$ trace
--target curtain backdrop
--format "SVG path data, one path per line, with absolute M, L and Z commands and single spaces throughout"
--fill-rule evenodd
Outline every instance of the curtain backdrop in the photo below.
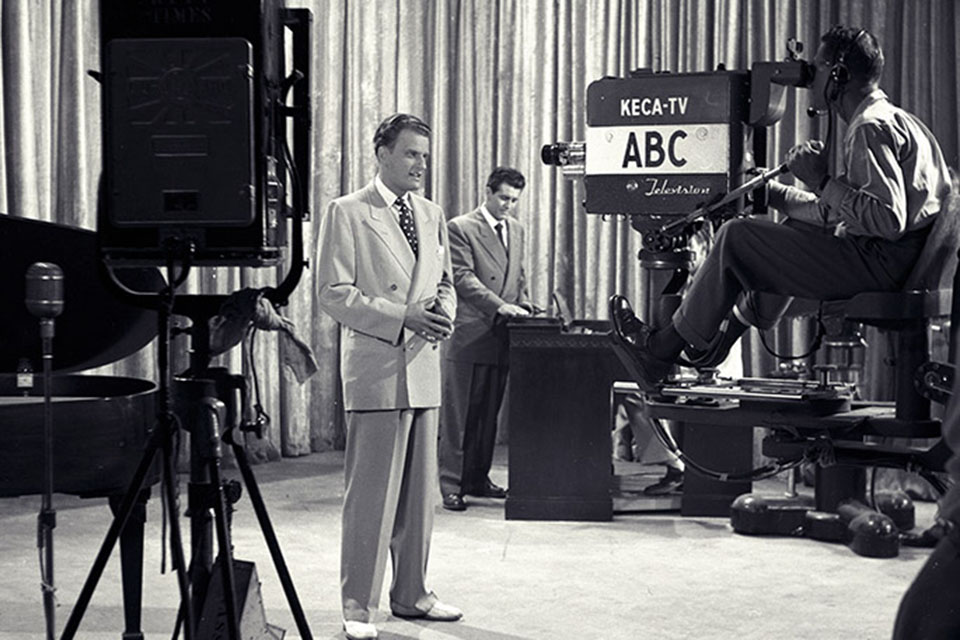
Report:
M 953 0 L 412 0 L 302 0 L 288 4 L 310 8 L 314 14 L 313 99 L 314 146 L 312 174 L 311 217 L 306 229 L 307 251 L 313 261 L 318 224 L 330 199 L 369 183 L 375 170 L 371 139 L 378 121 L 397 110 L 419 114 L 433 126 L 432 163 L 425 192 L 452 217 L 478 204 L 487 172 L 498 163 L 518 167 L 529 179 L 518 214 L 528 229 L 527 270 L 533 302 L 548 308 L 553 290 L 564 292 L 577 318 L 605 318 L 605 300 L 616 291 L 640 301 L 639 236 L 624 219 L 587 216 L 582 209 L 583 189 L 538 160 L 543 143 L 584 138 L 586 86 L 602 76 L 621 76 L 636 68 L 681 72 L 748 68 L 753 61 L 783 59 L 789 37 L 803 41 L 811 58 L 820 34 L 836 23 L 864 26 L 876 35 L 887 53 L 883 85 L 894 101 L 920 116 L 938 136 L 949 162 L 957 167 L 960 139 L 957 88 L 960 83 L 957 44 L 960 11 Z M 93 229 L 101 152 L 98 83 L 85 72 L 99 67 L 97 4 L 94 0 L 1 0 L 0 69 L 3 97 L 0 107 L 0 212 Z M 285 313 L 315 350 L 322 370 L 301 387 L 281 365 L 275 336 L 259 333 L 253 353 L 264 406 L 273 419 L 263 440 L 248 442 L 256 459 L 293 456 L 342 445 L 342 418 L 338 387 L 336 326 L 316 305 L 312 271 L 308 270 Z M 802 91 L 790 96 L 785 117 L 770 129 L 768 158 L 779 159 L 794 142 L 825 135 L 820 123 L 805 116 L 809 95 Z M 272 269 L 212 268 L 192 279 L 185 291 L 225 293 L 275 283 L 287 266 Z M 110 373 L 155 379 L 152 347 L 105 370 Z M 800 348 L 810 335 L 804 323 L 793 321 L 770 336 L 781 348 Z M 237 348 L 218 363 L 251 377 L 251 360 Z M 746 365 L 759 373 L 770 367 L 770 360 L 751 342 Z M 186 340 L 174 340 L 174 366 L 185 366 Z

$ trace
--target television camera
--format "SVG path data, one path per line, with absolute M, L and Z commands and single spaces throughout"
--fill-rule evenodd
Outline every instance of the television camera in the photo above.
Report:
M 690 269 L 693 256 L 687 241 L 704 219 L 720 219 L 734 211 L 765 213 L 766 207 L 764 184 L 787 170 L 783 165 L 764 172 L 756 169 L 767 165 L 767 127 L 783 117 L 788 87 L 808 87 L 813 83 L 814 67 L 799 57 L 804 46 L 791 39 L 786 60 L 754 63 L 750 71 L 728 71 L 721 66 L 716 71 L 678 74 L 639 69 L 624 78 L 606 77 L 589 84 L 586 97 L 587 123 L 584 141 L 551 143 L 540 150 L 543 163 L 558 166 L 567 179 L 583 179 L 585 197 L 582 204 L 589 214 L 630 216 L 631 226 L 643 235 L 639 258 L 645 274 L 645 319 L 657 326 L 666 321 L 679 303 L 679 292 Z M 674 277 L 679 270 L 684 277 Z
M 766 127 L 781 119 L 785 108 L 787 87 L 809 87 L 813 80 L 813 66 L 798 57 L 803 45 L 791 40 L 788 58 L 781 62 L 755 62 L 750 72 L 725 70 L 722 66 L 711 72 L 677 74 L 638 69 L 625 78 L 605 77 L 590 84 L 586 92 L 587 122 L 585 141 L 547 143 L 540 152 L 543 163 L 558 166 L 567 179 L 582 178 L 586 196 L 582 204 L 588 213 L 629 215 L 633 227 L 644 234 L 644 247 L 658 252 L 682 244 L 691 223 L 734 202 L 742 205 L 742 197 L 752 192 L 754 211 L 761 212 L 764 207 L 760 186 L 785 170 L 784 166 L 743 182 L 743 177 L 766 163 Z

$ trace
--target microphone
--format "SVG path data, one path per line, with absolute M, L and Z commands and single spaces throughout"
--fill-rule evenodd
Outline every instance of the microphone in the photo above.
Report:
M 829 113 L 829 109 L 819 109 L 812 106 L 807 108 L 806 113 L 808 117 L 813 118 L 825 116 Z
M 47 351 L 47 344 L 54 335 L 53 319 L 61 314 L 64 305 L 63 294 L 63 273 L 60 267 L 54 263 L 38 262 L 29 266 L 26 272 L 26 284 L 25 303 L 28 310 L 32 315 L 41 319 L 41 337 L 44 343 L 44 350 Z
M 52 319 L 60 315 L 63 309 L 63 274 L 61 268 L 54 263 L 38 262 L 31 265 L 26 272 L 26 292 L 25 301 L 28 311 L 36 317 Z

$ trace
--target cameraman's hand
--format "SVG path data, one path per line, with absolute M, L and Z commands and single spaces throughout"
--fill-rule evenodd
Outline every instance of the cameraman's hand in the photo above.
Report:
M 792 173 L 811 188 L 817 188 L 828 173 L 828 162 L 823 142 L 817 140 L 811 140 L 795 146 L 787 152 L 785 162 Z
M 497 314 L 506 317 L 525 317 L 530 315 L 530 311 L 518 305 L 507 303 L 505 303 L 497 309 Z
M 432 342 L 449 338 L 453 330 L 453 324 L 445 315 L 431 310 L 434 300 L 425 300 L 427 301 L 415 302 L 407 305 L 404 320 L 404 326 L 410 329 L 425 339 Z

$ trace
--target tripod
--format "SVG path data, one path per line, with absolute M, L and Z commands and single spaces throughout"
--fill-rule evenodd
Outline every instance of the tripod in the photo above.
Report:
M 234 568 L 223 486 L 220 476 L 219 426 L 223 421 L 223 404 L 216 399 L 216 392 L 209 380 L 195 388 L 193 400 L 195 422 L 192 439 L 200 453 L 198 465 L 204 467 L 209 480 L 204 491 L 209 500 L 190 508 L 195 553 L 193 571 L 188 574 L 179 522 L 174 444 L 179 422 L 172 410 L 169 359 L 170 337 L 170 317 L 174 310 L 175 290 L 185 280 L 189 266 L 175 279 L 172 253 L 167 260 L 168 286 L 157 295 L 159 340 L 158 347 L 159 388 L 157 393 L 156 424 L 126 492 L 121 501 L 61 637 L 66 640 L 74 637 L 106 564 L 143 488 L 144 481 L 158 454 L 162 454 L 162 494 L 165 508 L 170 515 L 172 563 L 177 574 L 181 616 L 184 622 L 184 638 L 191 640 L 196 632 L 196 609 L 206 596 L 210 575 L 206 558 L 209 548 L 209 507 L 214 509 L 219 552 L 227 632 L 230 640 L 238 640 L 240 636 L 236 599 Z M 247 483 L 261 527 L 274 561 L 301 636 L 306 639 L 312 638 L 257 486 L 242 448 L 230 439 L 244 478 Z M 222 301 L 220 296 L 198 296 L 189 314 L 194 321 L 194 340 L 200 347 L 195 353 L 196 361 L 192 372 L 204 371 L 209 360 L 208 320 Z M 125 640 L 142 639 L 142 634 L 125 634 Z
M 74 637 L 108 559 L 143 487 L 147 473 L 154 464 L 157 453 L 162 451 L 162 497 L 167 512 L 171 514 L 171 546 L 173 567 L 176 571 L 181 602 L 186 602 L 189 608 L 189 587 L 184 559 L 181 532 L 177 515 L 179 511 L 176 490 L 176 472 L 173 461 L 173 443 L 176 419 L 171 409 L 169 381 L 170 375 L 168 360 L 170 336 L 169 319 L 173 309 L 175 287 L 180 283 L 172 279 L 173 261 L 172 256 L 168 261 L 168 286 L 157 295 L 158 325 L 158 355 L 159 385 L 156 411 L 157 423 L 150 435 L 146 447 L 126 492 L 121 500 L 102 544 L 61 636 L 62 640 L 68 640 Z M 192 639 L 192 624 L 185 635 L 188 640 Z M 188 619 L 193 620 L 192 612 L 188 609 Z M 186 273 L 185 269 L 180 278 L 185 279 Z
M 191 366 L 186 375 L 177 381 L 189 398 L 188 404 L 197 406 L 196 400 L 205 405 L 200 412 L 209 416 L 219 411 L 217 421 L 227 427 L 218 439 L 216 429 L 206 431 L 195 444 L 194 458 L 191 462 L 191 518 L 194 550 L 191 574 L 194 581 L 204 585 L 209 582 L 213 558 L 209 516 L 209 506 L 215 509 L 222 493 L 219 477 L 220 440 L 230 446 L 245 486 L 300 635 L 305 639 L 313 638 L 304 613 L 244 447 L 237 437 L 237 432 L 253 432 L 259 438 L 263 436 L 263 420 L 245 424 L 239 418 L 234 397 L 239 391 L 241 406 L 247 406 L 247 386 L 243 376 L 230 374 L 226 369 L 209 367 L 209 321 L 219 308 L 220 297 L 200 296 L 187 299 L 181 311 L 192 320 L 191 338 L 195 347 L 191 353 Z M 204 592 L 194 591 L 194 610 L 202 606 Z M 218 539 L 221 566 L 226 560 L 224 541 Z M 224 591 L 232 592 L 224 573 Z M 215 460 L 216 464 L 203 465 L 203 460 Z M 221 516 L 216 514 L 219 529 Z M 186 610 L 181 606 L 181 616 Z

